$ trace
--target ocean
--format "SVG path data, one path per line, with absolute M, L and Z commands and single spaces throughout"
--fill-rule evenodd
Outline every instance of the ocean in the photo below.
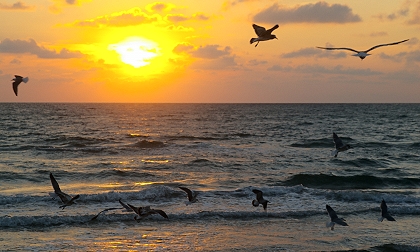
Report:
M 152 104 L 0 103 L 0 251 L 420 251 L 420 104 Z M 169 216 L 152 215 L 135 222 L 134 213 L 119 209 L 107 211 L 92 220 L 95 215 L 106 208 L 120 208 L 119 199 L 128 204 L 162 210 Z M 49 176 L 52 172 L 62 191 L 72 196 L 80 195 L 75 204 L 61 209 L 60 199 L 51 195 L 54 191 Z M 330 220 L 326 210 L 328 203 L 349 226 L 336 225 L 334 231 L 325 226 Z M 334 150 L 333 131 L 352 148 L 333 157 L 330 153 Z M 255 197 L 253 189 L 261 190 L 265 199 L 269 200 L 267 211 L 251 204 Z M 186 206 L 187 196 L 178 186 L 184 186 L 198 192 L 198 202 Z M 397 220 L 378 222 L 381 215 L 380 205 L 382 198 L 387 202 L 389 213 Z

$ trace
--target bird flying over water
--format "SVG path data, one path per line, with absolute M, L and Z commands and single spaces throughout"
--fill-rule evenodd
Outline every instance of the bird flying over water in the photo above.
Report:
M 377 220 L 381 222 L 385 219 L 387 219 L 389 221 L 396 221 L 388 212 L 386 203 L 384 199 L 383 199 L 380 206 L 381 210 L 381 217 Z
M 21 82 L 27 83 L 29 79 L 28 78 L 28 77 L 23 78 L 23 77 L 18 75 L 14 75 L 15 77 L 15 78 L 11 80 L 14 81 L 12 84 L 14 92 L 17 97 L 18 93 L 18 87 Z
M 61 190 L 58 183 L 50 171 L 50 178 L 54 191 L 54 196 L 58 196 L 61 200 L 63 204 L 63 205 L 59 207 L 63 209 L 67 206 L 69 206 L 73 204 L 75 202 L 73 201 L 77 199 L 81 196 L 79 195 L 77 195 L 73 197 L 61 191 Z
M 264 199 L 263 196 L 263 192 L 257 189 L 253 189 L 252 192 L 256 194 L 256 200 L 255 198 L 252 202 L 252 204 L 254 207 L 258 207 L 260 204 L 262 205 L 264 210 L 266 211 L 267 207 L 267 205 L 269 202 L 269 201 Z
M 346 223 L 344 218 L 338 218 L 338 217 L 335 211 L 328 205 L 326 205 L 327 212 L 331 219 L 331 222 L 327 222 L 327 227 L 331 227 L 331 230 L 334 230 L 334 225 L 337 224 L 344 226 L 348 226 L 348 224 Z
M 125 209 L 126 212 L 133 212 L 133 210 L 126 204 L 121 201 L 121 199 L 119 199 L 119 202 L 123 208 L 119 207 L 108 208 L 101 211 L 91 219 L 91 221 L 97 219 L 100 215 L 100 214 L 104 213 L 108 211 L 121 209 Z
M 361 58 L 361 60 L 372 54 L 368 54 L 368 52 L 379 47 L 385 46 L 396 45 L 407 41 L 410 39 L 408 39 L 400 41 L 391 43 L 383 44 L 381 44 L 374 46 L 367 50 L 363 51 L 358 51 L 354 49 L 350 48 L 342 47 L 344 48 L 340 48 L 322 47 L 316 47 L 318 48 L 328 50 L 347 50 L 352 51 L 357 53 L 352 55 L 352 56 L 356 56 L 360 58 Z
M 337 157 L 338 153 L 341 152 L 345 151 L 351 148 L 351 146 L 347 144 L 344 145 L 342 141 L 337 135 L 337 134 L 333 132 L 333 140 L 335 144 L 335 148 L 337 148 L 330 154 L 333 155 L 335 157 Z
M 186 192 L 188 199 L 189 200 L 184 203 L 187 205 L 194 203 L 198 201 L 197 196 L 200 193 L 192 191 L 189 189 L 185 187 L 178 187 L 181 189 Z
M 277 39 L 276 35 L 271 34 L 272 32 L 273 31 L 279 27 L 279 25 L 277 24 L 270 29 L 267 30 L 263 27 L 262 27 L 255 24 L 252 25 L 254 29 L 256 34 L 257 34 L 258 38 L 251 38 L 250 43 L 251 44 L 255 42 L 257 42 L 258 43 L 254 46 L 256 47 L 259 43 L 260 41 L 264 41 L 273 39 Z
M 126 204 L 137 214 L 134 218 L 137 222 L 140 222 L 141 219 L 143 219 L 143 218 L 153 214 L 158 214 L 167 219 L 169 218 L 163 210 L 155 209 L 151 209 L 150 206 L 142 207 L 135 207 L 129 204 Z M 141 218 L 139 219 L 137 217 L 137 215 Z

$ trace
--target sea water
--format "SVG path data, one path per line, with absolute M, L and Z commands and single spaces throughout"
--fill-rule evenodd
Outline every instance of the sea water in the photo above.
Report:
M 69 104 L 47 103 L 0 103 L 0 251 L 281 251 L 420 251 L 420 104 Z M 94 216 L 104 209 L 121 207 L 118 199 L 135 206 L 147 206 L 165 211 L 169 219 L 154 214 L 135 222 L 135 214 L 121 209 L 106 211 L 93 220 Z M 52 172 L 63 192 L 73 196 L 80 195 L 76 203 L 63 209 L 58 198 L 49 195 L 54 192 L 49 177 Z M 340 218 L 345 218 L 349 226 L 336 225 L 334 231 L 325 226 L 330 220 L 324 207 L 329 204 Z M 333 157 L 330 153 L 334 150 L 333 131 L 352 148 Z M 267 212 L 261 207 L 253 207 L 251 203 L 255 196 L 252 189 L 260 189 L 269 202 Z M 387 203 L 389 212 L 397 221 L 377 222 L 381 214 L 380 205 L 383 198 Z M 178 186 L 185 186 L 199 193 L 197 203 L 186 206 L 187 196 Z

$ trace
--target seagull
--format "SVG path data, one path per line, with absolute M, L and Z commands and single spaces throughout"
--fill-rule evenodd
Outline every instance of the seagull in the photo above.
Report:
M 198 201 L 197 196 L 200 193 L 193 191 L 192 191 L 189 189 L 185 187 L 178 187 L 182 190 L 186 192 L 188 197 L 188 201 L 185 202 L 186 206 L 187 205 L 194 203 Z
M 381 210 L 381 217 L 377 220 L 381 222 L 386 218 L 389 221 L 397 221 L 388 213 L 387 208 L 386 202 L 383 200 L 385 199 L 383 199 L 380 206 Z
M 163 210 L 155 209 L 151 209 L 150 206 L 142 207 L 135 207 L 129 204 L 127 204 L 140 218 L 139 220 L 136 215 L 134 218 L 138 223 L 139 221 L 145 217 L 146 217 L 153 214 L 158 214 L 167 219 L 169 218 Z
M 397 42 L 385 44 L 382 44 L 374 46 L 367 50 L 363 51 L 358 51 L 351 48 L 342 48 L 318 47 L 317 48 L 329 50 L 347 50 L 352 51 L 357 53 L 352 55 L 352 56 L 356 56 L 361 58 L 361 60 L 372 54 L 368 54 L 368 52 L 379 47 L 386 46 L 394 45 L 402 43 L 407 41 L 410 39 L 408 39 Z
M 337 157 L 338 153 L 341 152 L 345 151 L 351 148 L 351 146 L 347 144 L 344 145 L 342 141 L 337 135 L 337 134 L 333 132 L 333 140 L 335 144 L 335 148 L 337 148 L 331 152 L 331 155 L 334 155 L 332 156 Z
M 260 41 L 264 41 L 273 39 L 277 39 L 276 35 L 272 35 L 271 32 L 278 28 L 280 26 L 277 24 L 270 29 L 267 30 L 263 27 L 254 24 L 252 25 L 254 29 L 256 34 L 257 34 L 258 38 L 251 38 L 250 43 L 251 44 L 255 42 L 257 42 L 258 43 L 254 46 L 256 47 L 259 43 Z
M 67 206 L 69 206 L 73 204 L 75 202 L 73 201 L 77 199 L 81 196 L 79 195 L 77 195 L 73 197 L 61 191 L 61 190 L 58 183 L 50 171 L 50 178 L 54 191 L 54 195 L 58 196 L 61 200 L 64 205 L 63 205 L 59 207 L 63 209 Z
M 344 226 L 348 226 L 348 224 L 346 223 L 344 218 L 338 218 L 338 217 L 334 210 L 328 205 L 326 205 L 326 208 L 331 219 L 331 222 L 327 222 L 326 226 L 329 227 L 331 227 L 331 230 L 334 230 L 334 225 L 337 224 Z
M 108 211 L 121 209 L 125 209 L 126 212 L 133 212 L 133 209 L 132 209 L 126 204 L 121 201 L 121 199 L 119 199 L 119 203 L 121 204 L 123 208 L 120 207 L 108 208 L 101 211 L 91 219 L 91 221 L 97 219 L 101 213 L 103 213 Z
M 14 74 L 15 78 L 11 80 L 15 82 L 11 83 L 13 84 L 13 89 L 16 96 L 18 95 L 18 85 L 22 82 L 27 83 L 29 79 L 28 77 L 22 78 L 24 77 L 17 75 L 15 75 Z
M 267 203 L 269 203 L 269 201 L 264 199 L 263 196 L 263 192 L 257 189 L 253 189 L 252 192 L 256 194 L 256 200 L 255 198 L 252 202 L 252 204 L 254 207 L 258 207 L 261 204 L 266 212 L 267 207 Z

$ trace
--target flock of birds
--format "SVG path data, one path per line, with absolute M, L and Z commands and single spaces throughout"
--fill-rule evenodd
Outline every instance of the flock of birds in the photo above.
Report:
M 260 41 L 265 41 L 274 39 L 278 39 L 272 32 L 279 27 L 278 23 L 271 28 L 267 30 L 267 29 L 259 25 L 253 24 L 253 28 L 255 32 L 258 37 L 256 38 L 251 38 L 250 44 L 256 43 L 255 47 L 257 47 Z M 396 45 L 407 41 L 410 39 L 406 39 L 401 41 L 391 43 L 383 44 L 376 45 L 367 50 L 363 51 L 359 51 L 351 48 L 345 47 L 336 48 L 328 47 L 316 47 L 320 49 L 331 50 L 348 50 L 357 53 L 352 55 L 358 57 L 362 60 L 368 56 L 372 54 L 367 53 L 377 48 L 385 46 Z M 12 85 L 14 92 L 17 97 L 18 93 L 18 87 L 21 82 L 28 83 L 28 77 L 22 78 L 24 77 L 15 74 L 15 78 L 11 80 L 14 81 Z
M 250 44 L 252 44 L 256 42 L 258 43 L 254 46 L 256 47 L 259 43 L 261 41 L 265 41 L 275 39 L 277 39 L 276 35 L 271 34 L 273 31 L 279 27 L 279 25 L 277 24 L 271 28 L 267 30 L 263 27 L 253 24 L 253 27 L 255 32 L 258 37 L 256 38 L 252 38 L 251 37 Z M 386 46 L 395 45 L 408 41 L 410 39 L 406 39 L 401 41 L 391 43 L 375 45 L 367 50 L 363 51 L 359 51 L 351 48 L 345 47 L 336 48 L 328 47 L 316 47 L 320 49 L 331 50 L 348 50 L 357 53 L 352 55 L 358 57 L 362 60 L 371 54 L 367 53 L 370 51 L 380 47 Z
M 138 222 L 149 215 L 158 214 L 164 218 L 168 219 L 167 213 L 160 209 L 154 209 L 149 206 L 139 207 L 124 203 L 120 198 L 118 203 L 123 207 L 114 207 L 105 209 L 101 211 L 90 220 L 95 220 L 103 213 L 113 210 L 123 210 L 127 212 L 133 212 L 137 215 L 133 218 Z M 73 197 L 61 191 L 60 186 L 51 172 L 50 174 L 50 178 L 54 193 L 49 193 L 53 198 L 58 196 L 63 204 L 59 207 L 63 209 L 68 206 L 73 205 L 80 195 L 73 196 Z M 334 230 L 335 223 L 342 226 L 348 226 L 344 218 L 339 218 L 334 210 L 328 205 L 325 206 L 331 221 L 327 222 L 326 226 Z M 252 202 L 253 207 L 258 207 L 261 205 L 266 212 L 267 210 L 267 205 L 271 202 L 263 198 L 263 191 L 256 189 L 251 190 L 257 196 Z M 349 144 L 343 144 L 342 140 L 333 131 L 333 140 L 335 144 L 335 150 L 331 153 L 335 158 L 339 152 L 345 151 L 351 148 Z M 199 195 L 199 192 L 193 191 L 186 187 L 178 187 L 187 194 L 188 201 L 184 204 L 189 205 L 198 202 L 197 196 Z M 385 219 L 389 221 L 396 221 L 388 212 L 388 209 L 385 200 L 383 199 L 380 206 L 381 210 L 381 217 L 377 220 L 381 222 Z

